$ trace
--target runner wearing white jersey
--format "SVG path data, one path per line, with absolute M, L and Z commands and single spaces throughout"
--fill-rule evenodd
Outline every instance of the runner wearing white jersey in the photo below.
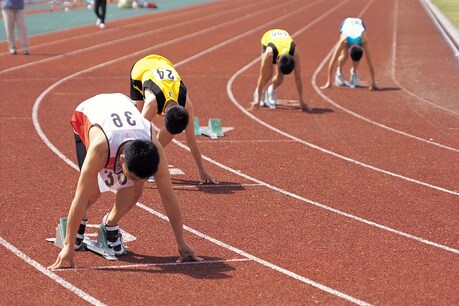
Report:
M 360 87 L 360 77 L 358 71 L 360 61 L 364 53 L 365 53 L 371 76 L 371 84 L 368 89 L 374 90 L 377 89 L 370 47 L 365 26 L 362 20 L 358 18 L 353 18 L 349 17 L 343 21 L 340 27 L 340 37 L 332 56 L 328 68 L 328 72 L 327 81 L 325 85 L 321 87 L 323 89 L 332 87 L 331 78 L 335 63 L 338 61 L 338 65 L 335 76 L 335 86 L 343 86 L 348 85 L 351 87 Z M 349 55 L 352 60 L 352 67 L 350 73 L 350 81 L 346 83 L 343 72 L 343 66 Z
M 117 189 L 115 203 L 110 213 L 105 216 L 101 227 L 106 233 L 108 246 L 113 249 L 117 256 L 125 253 L 123 242 L 118 223 L 125 214 L 136 204 L 143 192 L 145 180 L 154 175 L 157 188 L 165 210 L 175 235 L 180 256 L 178 262 L 188 258 L 195 260 L 200 260 L 185 240 L 183 233 L 182 215 L 179 203 L 173 189 L 165 153 L 154 132 L 151 123 L 142 116 L 135 106 L 133 101 L 122 93 L 97 95 L 83 102 L 76 108 L 70 121 L 74 130 L 80 174 L 75 194 L 67 218 L 66 235 L 63 248 L 59 254 L 54 264 L 48 267 L 52 270 L 70 266 L 74 268 L 74 259 L 75 249 L 81 247 L 84 231 L 87 223 L 89 207 L 96 202 L 102 192 L 112 189 Z

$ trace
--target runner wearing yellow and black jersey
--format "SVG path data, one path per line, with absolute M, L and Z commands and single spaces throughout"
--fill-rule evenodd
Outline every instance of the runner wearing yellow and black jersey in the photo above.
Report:
M 275 91 L 282 83 L 285 75 L 290 74 L 293 70 L 299 98 L 300 106 L 303 111 L 309 111 L 308 107 L 303 98 L 303 93 L 300 57 L 299 52 L 292 38 L 287 31 L 280 29 L 275 29 L 267 31 L 261 38 L 262 51 L 260 72 L 256 89 L 254 93 L 254 100 L 250 105 L 248 109 L 252 111 L 255 106 L 258 110 L 258 106 L 268 106 L 275 109 L 277 101 Z M 265 90 L 267 84 L 271 81 L 271 85 Z
M 193 107 L 188 95 L 187 89 L 173 65 L 167 58 L 159 55 L 149 55 L 135 62 L 132 68 L 130 76 L 131 80 L 130 93 L 130 98 L 135 101 L 138 108 L 146 119 L 152 121 L 155 116 L 160 117 L 164 119 L 164 127 L 158 132 L 158 139 L 162 146 L 164 147 L 171 142 L 175 135 L 185 131 L 187 143 L 198 168 L 202 183 L 215 183 L 214 179 L 204 168 L 200 151 L 197 144 L 194 132 Z

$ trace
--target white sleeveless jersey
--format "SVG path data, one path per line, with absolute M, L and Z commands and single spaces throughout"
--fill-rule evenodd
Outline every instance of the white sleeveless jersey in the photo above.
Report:
M 89 129 L 94 126 L 99 126 L 105 134 L 109 147 L 109 154 L 107 157 L 107 162 L 104 169 L 99 172 L 99 188 L 101 192 L 107 191 L 111 188 L 117 190 L 134 185 L 132 181 L 126 179 L 122 172 L 121 165 L 119 162 L 119 149 L 121 145 L 130 140 L 140 139 L 151 140 L 152 136 L 151 125 L 149 121 L 143 118 L 135 106 L 133 101 L 123 94 L 117 93 L 113 94 L 101 94 L 91 98 L 81 103 L 76 109 L 72 118 L 71 123 L 75 131 L 80 137 L 87 149 L 89 145 Z
M 340 29 L 341 33 L 345 35 L 347 37 L 347 41 L 348 45 L 356 43 L 357 44 L 361 45 L 361 38 L 362 34 L 365 30 L 365 27 L 362 20 L 358 18 L 350 18 L 350 17 L 345 19 L 341 25 Z

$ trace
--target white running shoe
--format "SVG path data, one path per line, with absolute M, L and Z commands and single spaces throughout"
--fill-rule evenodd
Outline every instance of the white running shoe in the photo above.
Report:
M 99 27 L 101 28 L 99 29 L 104 29 L 105 28 L 105 24 L 104 23 L 100 23 Z
M 260 106 L 262 107 L 266 106 L 265 103 L 265 93 L 263 90 L 260 100 Z M 256 89 L 253 95 L 253 102 L 257 101 L 257 92 Z
M 360 85 L 360 78 L 358 73 L 355 73 L 351 70 L 349 85 L 350 83 L 350 87 L 359 87 Z
M 277 100 L 276 94 L 274 89 L 272 85 L 270 85 L 267 90 L 266 93 L 266 97 L 264 102 L 270 109 L 274 109 L 276 108 Z
M 98 26 L 99 27 L 101 23 L 101 19 L 99 17 L 96 22 L 96 26 Z
M 346 83 L 343 75 L 339 69 L 337 69 L 335 76 L 335 86 L 346 86 Z

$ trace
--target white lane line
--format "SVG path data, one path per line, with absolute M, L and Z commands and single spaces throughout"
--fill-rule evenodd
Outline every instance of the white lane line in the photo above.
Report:
M 156 267 L 174 266 L 191 265 L 206 265 L 223 263 L 232 262 L 246 262 L 251 260 L 247 258 L 240 258 L 236 259 L 231 259 L 213 260 L 193 261 L 177 263 L 178 262 L 158 263 L 138 264 L 120 265 L 102 266 L 80 267 L 71 268 L 63 269 L 58 269 L 54 271 L 76 271 L 78 272 L 84 270 L 111 270 L 126 269 Z
M 391 70 L 391 77 L 397 86 L 404 90 L 407 94 L 428 104 L 435 107 L 447 112 L 451 113 L 455 115 L 459 115 L 459 113 L 432 102 L 416 94 L 409 90 L 401 84 L 398 80 L 396 76 L 396 70 L 397 48 L 397 40 L 398 18 L 398 1 L 395 1 L 393 24 L 393 34 L 392 47 Z M 459 151 L 458 149 L 454 151 Z M 436 21 L 435 19 L 432 20 Z M 443 33 L 442 31 L 439 32 Z M 427 12 L 430 13 L 430 11 Z
M 76 287 L 37 262 L 31 258 L 11 244 L 1 237 L 0 238 L 0 244 L 4 246 L 8 250 L 40 272 L 51 279 L 81 298 L 93 305 L 106 305 L 90 295 L 77 287 Z

